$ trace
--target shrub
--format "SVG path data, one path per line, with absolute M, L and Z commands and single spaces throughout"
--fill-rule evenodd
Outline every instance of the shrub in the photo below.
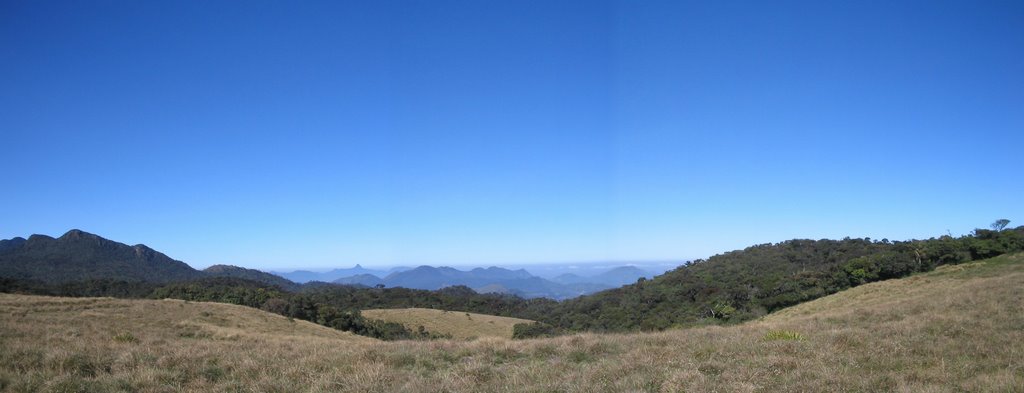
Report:
M 512 339 L 521 339 L 547 337 L 559 336 L 562 332 L 554 326 L 540 322 L 535 322 L 533 323 L 519 323 L 514 325 Z

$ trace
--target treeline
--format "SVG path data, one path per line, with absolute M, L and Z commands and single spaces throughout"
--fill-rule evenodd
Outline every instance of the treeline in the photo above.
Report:
M 110 280 L 90 280 L 59 284 L 0 277 L 0 292 L 72 297 L 103 297 L 163 299 L 168 298 L 195 301 L 228 303 L 257 308 L 292 318 L 305 320 L 344 331 L 385 340 L 446 338 L 451 336 L 431 332 L 422 327 L 411 329 L 398 323 L 367 319 L 361 315 L 360 309 L 418 307 L 506 315 L 525 313 L 532 305 L 543 304 L 555 305 L 554 301 L 543 299 L 526 300 L 513 296 L 477 293 L 466 287 L 451 287 L 433 291 L 398 288 L 367 288 L 318 283 L 303 286 L 300 291 L 288 291 L 279 286 L 246 279 L 230 277 L 216 277 L 164 284 Z
M 209 278 L 160 286 L 147 296 L 151 298 L 171 298 L 198 301 L 224 302 L 259 308 L 283 315 L 329 325 L 332 318 L 339 312 L 349 313 L 367 309 L 392 308 L 426 308 L 504 316 L 540 315 L 555 309 L 559 303 L 548 299 L 523 299 L 512 295 L 492 294 L 480 294 L 465 286 L 453 286 L 434 291 L 402 288 L 371 288 L 322 283 L 305 284 L 299 291 L 289 292 L 275 286 L 239 278 Z
M 520 323 L 513 325 L 513 332 L 512 339 L 518 339 L 552 337 L 565 334 L 565 330 L 542 322 L 535 322 L 531 323 Z
M 127 281 L 115 279 L 96 279 L 62 283 L 57 284 L 34 280 L 5 277 L 0 277 L 0 293 L 17 293 L 50 296 L 77 297 L 104 297 L 127 298 L 146 298 L 156 289 L 164 284 L 134 281 Z
M 369 289 L 343 288 L 335 285 L 323 284 L 308 286 L 306 290 L 295 292 L 286 291 L 282 287 L 240 278 L 219 277 L 167 284 L 154 289 L 147 297 L 155 299 L 171 298 L 194 301 L 221 302 L 247 306 L 297 319 L 305 320 L 336 329 L 385 340 L 450 338 L 451 336 L 430 332 L 421 326 L 415 330 L 398 323 L 368 319 L 362 316 L 357 303 L 334 301 L 329 301 L 322 293 L 332 288 L 365 291 Z
M 399 324 L 368 320 L 358 312 L 363 309 L 420 307 L 522 318 L 542 322 L 515 326 L 515 338 L 540 337 L 579 331 L 620 331 L 653 330 L 709 324 L 727 324 L 746 321 L 776 310 L 866 283 L 900 277 L 931 270 L 940 265 L 961 263 L 1024 250 L 1024 230 L 1024 226 L 1013 229 L 975 230 L 973 234 L 957 238 L 946 236 L 926 240 L 898 241 L 862 239 L 822 240 L 792 240 L 774 244 L 763 244 L 694 261 L 650 280 L 561 302 L 545 299 L 524 299 L 509 295 L 479 294 L 464 285 L 433 291 L 398 288 L 370 288 L 311 283 L 291 292 L 279 286 L 238 278 L 209 278 L 166 284 L 156 284 L 110 280 L 93 280 L 55 285 L 34 281 L 0 278 L 0 291 L 62 296 L 107 296 L 129 298 L 172 298 L 195 301 L 223 302 L 248 306 L 358 334 L 389 340 L 439 337 L 422 329 L 408 329 Z

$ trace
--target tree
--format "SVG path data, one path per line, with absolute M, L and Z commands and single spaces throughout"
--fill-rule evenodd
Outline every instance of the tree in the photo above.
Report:
M 1001 231 L 1009 224 L 1010 220 L 1006 219 L 1000 219 L 995 221 L 995 222 L 991 224 L 991 228 L 997 232 Z

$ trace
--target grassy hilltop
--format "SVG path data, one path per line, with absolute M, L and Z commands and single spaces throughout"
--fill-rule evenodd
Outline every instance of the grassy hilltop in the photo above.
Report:
M 466 339 L 492 337 L 503 338 L 513 338 L 513 326 L 520 323 L 533 323 L 534 321 L 523 319 L 462 312 L 417 308 L 408 308 L 404 309 L 389 309 L 363 310 L 362 315 L 368 318 L 403 324 L 410 329 L 416 329 L 421 325 L 429 332 L 449 335 L 453 338 L 460 339 Z
M 968 264 L 944 266 L 935 271 L 906 278 L 863 285 L 774 313 L 764 318 L 736 326 L 718 326 L 653 333 L 588 334 L 522 341 L 495 339 L 380 342 L 244 307 L 198 302 L 59 298 L 0 294 L 0 391 L 347 391 L 522 391 L 527 392 L 658 391 L 1019 391 L 1024 384 L 1024 256 L 1019 253 Z

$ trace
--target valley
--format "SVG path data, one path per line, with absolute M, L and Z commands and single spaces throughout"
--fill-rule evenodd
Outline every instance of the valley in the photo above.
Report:
M 3 294 L 0 301 L 0 390 L 15 392 L 46 391 L 301 391 L 322 392 L 459 391 L 463 392 L 722 391 L 1014 391 L 1024 384 L 1024 255 L 1019 253 L 962 265 L 945 266 L 906 278 L 867 284 L 770 314 L 763 318 L 735 326 L 713 326 L 649 333 L 605 334 L 584 333 L 544 339 L 517 340 L 493 339 L 380 342 L 244 307 L 210 303 L 155 300 L 72 299 Z

